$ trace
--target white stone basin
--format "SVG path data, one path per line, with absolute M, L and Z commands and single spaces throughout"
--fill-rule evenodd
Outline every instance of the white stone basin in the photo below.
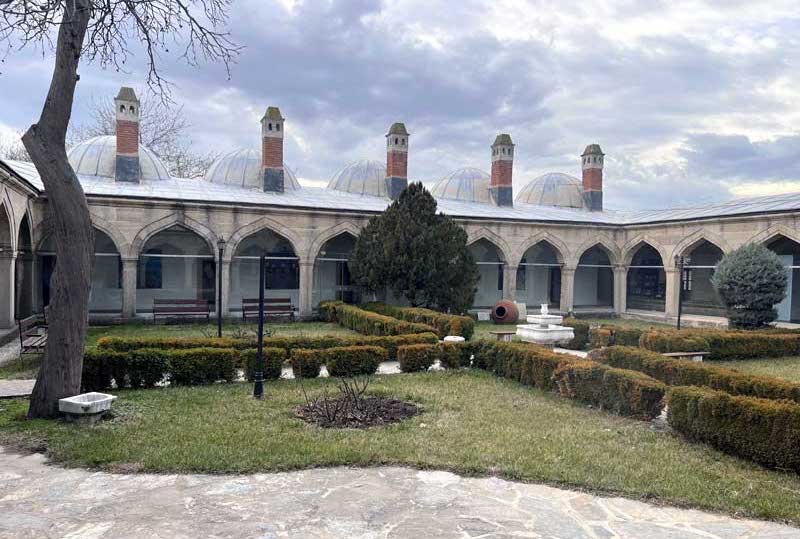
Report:
M 538 344 L 551 345 L 568 342 L 574 338 L 574 333 L 573 328 L 553 324 L 546 326 L 531 324 L 518 325 L 516 333 L 521 340 Z
M 461 343 L 465 342 L 465 338 L 461 336 L 445 336 L 443 340 L 444 342 L 457 343 Z
M 112 395 L 96 392 L 89 392 L 71 397 L 59 399 L 59 412 L 80 416 L 100 414 L 107 412 L 111 407 L 112 402 L 118 397 Z
M 542 326 L 559 325 L 564 321 L 562 316 L 546 314 L 535 314 L 533 315 L 528 315 L 526 318 L 528 324 L 534 324 Z

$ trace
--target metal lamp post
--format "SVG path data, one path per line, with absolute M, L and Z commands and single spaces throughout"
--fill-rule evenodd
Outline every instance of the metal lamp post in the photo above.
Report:
M 681 330 L 681 322 L 683 298 L 683 292 L 685 287 L 684 268 L 690 264 L 690 257 L 677 255 L 675 257 L 675 264 L 678 269 L 680 286 L 679 287 L 678 309 L 677 316 L 677 329 Z
M 225 242 L 224 238 L 220 237 L 217 242 L 218 251 L 217 272 L 217 327 L 218 337 L 222 338 L 222 279 L 223 257 Z
M 257 354 L 255 371 L 254 376 L 254 398 L 259 399 L 263 398 L 264 389 L 263 386 L 263 373 L 264 369 L 263 352 L 264 307 L 264 295 L 266 267 L 266 256 L 260 256 L 259 277 L 259 307 L 257 343 Z

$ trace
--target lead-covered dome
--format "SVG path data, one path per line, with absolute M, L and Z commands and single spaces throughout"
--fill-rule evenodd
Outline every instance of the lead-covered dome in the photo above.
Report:
M 263 189 L 263 180 L 261 172 L 262 151 L 251 149 L 239 149 L 222 156 L 211 165 L 204 175 L 204 180 L 212 183 L 258 189 Z M 284 164 L 284 191 L 290 191 L 300 189 L 301 187 L 293 171 Z
M 529 183 L 520 191 L 515 200 L 517 202 L 538 205 L 585 209 L 586 207 L 584 201 L 581 181 L 574 177 L 563 173 L 546 173 L 536 178 Z
M 116 137 L 112 135 L 93 137 L 74 146 L 68 152 L 68 159 L 76 174 L 81 175 L 115 178 L 116 164 Z M 139 149 L 139 162 L 141 173 L 141 179 L 145 181 L 156 181 L 170 179 L 170 175 L 165 165 L 151 150 L 140 144 Z
M 347 165 L 333 176 L 327 187 L 336 190 L 355 194 L 388 197 L 388 191 L 386 181 L 386 168 L 380 161 L 363 160 L 351 163 Z
M 468 167 L 454 171 L 437 181 L 431 188 L 431 194 L 438 198 L 471 202 L 486 203 L 490 202 L 489 187 L 491 176 L 486 172 L 476 168 Z

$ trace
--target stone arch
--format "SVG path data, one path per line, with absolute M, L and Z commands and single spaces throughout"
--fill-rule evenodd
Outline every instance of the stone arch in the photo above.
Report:
M 527 251 L 532 247 L 542 242 L 547 242 L 553 249 L 560 264 L 565 264 L 569 256 L 569 250 L 565 243 L 549 232 L 539 232 L 526 239 L 517 253 L 514 259 L 519 264 Z
M 304 257 L 305 250 L 303 249 L 304 243 L 301 238 L 291 229 L 283 225 L 276 220 L 268 216 L 264 216 L 254 221 L 241 227 L 234 232 L 227 241 L 224 250 L 224 258 L 229 261 L 233 256 L 242 240 L 258 232 L 263 229 L 269 229 L 287 239 L 290 243 L 296 255 L 302 260 Z
M 13 212 L 10 208 L 10 204 L 6 204 L 6 200 L 0 200 L 0 250 L 7 250 L 13 253 L 16 247 L 15 229 L 13 219 Z
M 124 255 L 121 250 L 120 255 L 132 258 L 137 257 L 148 240 L 157 234 L 173 226 L 177 225 L 192 231 L 202 238 L 207 243 L 211 253 L 215 253 L 217 236 L 211 229 L 199 222 L 186 216 L 179 211 L 147 225 L 140 230 L 129 247 L 129 249 Z
M 311 243 L 305 259 L 305 263 L 313 264 L 319 252 L 325 244 L 328 241 L 343 233 L 348 233 L 357 238 L 361 230 L 358 226 L 351 222 L 345 221 L 322 231 L 318 233 Z
M 600 235 L 602 236 L 591 238 L 580 245 L 580 247 L 573 251 L 570 260 L 570 267 L 577 267 L 580 259 L 583 254 L 590 249 L 596 246 L 600 246 L 605 251 L 609 258 L 611 265 L 618 265 L 620 258 L 619 251 L 614 243 L 610 238 Z
M 467 246 L 471 245 L 480 240 L 484 239 L 495 246 L 503 259 L 502 262 L 507 264 L 514 259 L 511 249 L 506 241 L 496 233 L 484 227 L 483 227 L 468 235 L 468 239 Z
M 684 255 L 692 250 L 704 241 L 707 241 L 721 250 L 725 254 L 729 253 L 731 249 L 729 243 L 721 236 L 705 229 L 699 229 L 685 237 L 675 246 L 672 252 L 673 256 L 669 258 L 672 260 L 677 256 Z
M 750 238 L 746 243 L 761 243 L 766 245 L 779 236 L 783 236 L 797 243 L 800 243 L 800 232 L 795 228 L 784 225 L 773 225 Z
M 622 256 L 621 261 L 624 266 L 629 266 L 637 251 L 644 245 L 648 245 L 657 251 L 661 257 L 663 267 L 667 267 L 669 260 L 667 251 L 661 243 L 655 240 L 650 236 L 646 234 L 641 234 L 628 241 L 622 249 Z
M 121 256 L 125 253 L 129 253 L 131 245 L 114 224 L 103 218 L 92 213 L 90 213 L 91 222 L 94 227 L 107 235 L 115 245 L 118 252 Z

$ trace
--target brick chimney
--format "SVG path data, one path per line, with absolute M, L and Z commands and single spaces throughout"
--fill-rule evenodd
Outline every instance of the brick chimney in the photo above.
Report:
M 264 192 L 284 193 L 284 185 L 283 148 L 284 120 L 278 107 L 269 106 L 261 120 L 262 134 L 262 168 L 263 188 Z
M 139 183 L 141 176 L 139 160 L 139 123 L 140 103 L 133 89 L 128 87 L 122 87 L 114 100 L 116 113 L 116 149 L 115 180 L 119 182 Z
M 387 191 L 389 196 L 392 200 L 396 200 L 400 194 L 408 185 L 407 172 L 409 135 L 404 124 L 397 122 L 392 125 L 386 136 L 387 142 L 387 167 L 386 177 Z
M 513 195 L 512 178 L 514 149 L 514 145 L 509 134 L 499 134 L 491 147 L 492 151 L 492 161 L 490 187 L 489 188 L 492 201 L 496 206 L 513 206 Z
M 590 144 L 586 148 L 582 155 L 582 180 L 583 196 L 586 207 L 591 211 L 603 211 L 603 164 L 604 154 L 598 144 Z

